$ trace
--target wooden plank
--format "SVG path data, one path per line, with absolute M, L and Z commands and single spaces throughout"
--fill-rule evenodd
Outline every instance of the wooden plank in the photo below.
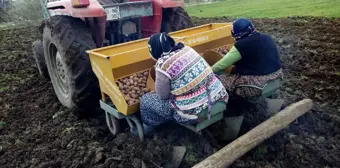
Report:
M 194 168 L 224 168 L 230 166 L 235 160 L 239 158 L 252 149 L 279 131 L 286 127 L 292 122 L 302 115 L 309 111 L 312 107 L 313 103 L 311 99 L 304 99 L 287 107 L 275 115 L 251 130 L 209 157 L 204 160 L 193 167 Z

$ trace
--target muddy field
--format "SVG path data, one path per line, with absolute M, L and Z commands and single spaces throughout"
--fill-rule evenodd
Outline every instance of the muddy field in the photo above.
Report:
M 228 143 L 219 140 L 217 133 L 219 129 L 218 125 L 213 126 L 204 132 L 202 137 L 173 124 L 168 124 L 154 136 L 146 139 L 145 143 L 141 144 L 136 137 L 132 136 L 127 129 L 116 137 L 111 136 L 107 129 L 102 115 L 91 118 L 77 118 L 73 113 L 62 106 L 58 101 L 49 80 L 38 75 L 31 52 L 31 42 L 41 37 L 36 27 L 27 29 L 0 30 L 0 157 L 0 167 L 5 168 L 23 167 L 32 168 L 75 168 L 98 167 L 104 168 L 123 167 L 140 167 L 143 159 L 148 167 L 161 167 L 168 158 L 172 146 L 183 145 L 187 147 L 187 153 L 180 167 L 190 167 L 216 151 Z M 259 31 L 268 33 L 277 41 L 284 67 L 285 78 L 284 85 L 279 94 L 289 104 L 307 97 L 311 98 L 317 103 L 313 110 L 300 118 L 288 128 L 280 132 L 235 162 L 232 167 L 316 167 L 340 167 L 340 28 L 340 19 L 308 18 L 286 18 L 284 19 L 256 19 L 255 23 Z M 227 18 L 212 18 L 202 19 L 194 18 L 196 25 L 213 22 L 220 22 L 231 21 Z M 253 126 L 264 118 L 252 115 L 246 119 L 246 124 Z

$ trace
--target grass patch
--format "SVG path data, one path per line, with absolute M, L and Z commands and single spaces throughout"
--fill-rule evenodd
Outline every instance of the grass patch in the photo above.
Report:
M 25 80 L 17 75 L 18 74 L 0 74 L 0 84 L 3 85 L 1 84 L 7 85 L 4 87 L 0 87 L 1 88 L 6 88 L 7 86 L 9 84 L 15 82 L 21 83 L 21 84 L 25 82 Z
M 9 90 L 9 86 L 3 86 L 5 87 L 0 87 L 0 93 L 4 92 Z
M 199 5 L 193 6 L 189 6 L 185 7 L 186 11 L 192 16 L 203 17 L 219 17 L 223 16 L 236 17 L 261 18 L 275 18 L 291 16 L 313 16 L 336 17 L 340 17 L 340 0 L 227 0 L 209 4 Z
M 0 76 L 1 80 L 0 81 L 17 81 L 23 79 L 20 77 L 16 75 L 18 74 L 1 74 Z
M 7 30 L 20 28 L 24 28 L 29 27 L 38 26 L 40 25 L 42 20 L 38 20 L 36 21 L 27 21 L 23 23 L 18 23 L 10 22 L 4 23 L 0 23 L 0 30 Z

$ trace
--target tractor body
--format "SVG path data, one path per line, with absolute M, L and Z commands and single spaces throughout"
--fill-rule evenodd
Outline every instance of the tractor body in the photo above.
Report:
M 171 32 L 187 28 L 192 27 L 191 19 L 181 6 L 185 5 L 183 0 L 41 0 L 43 15 L 45 19 L 42 25 L 43 39 L 35 42 L 32 45 L 34 57 L 40 74 L 46 77 L 50 78 L 55 92 L 60 102 L 65 106 L 85 114 L 83 111 L 87 111 L 93 107 L 99 106 L 100 95 L 99 82 L 92 69 L 89 57 L 86 51 L 101 47 L 123 43 L 148 37 L 153 34 L 160 32 Z
M 171 14 L 173 9 L 182 7 L 184 4 L 184 0 L 134 0 L 118 3 L 114 0 L 59 0 L 55 1 L 51 0 L 43 4 L 45 18 L 61 15 L 74 17 L 75 18 L 79 18 L 83 20 L 91 30 L 93 36 L 96 43 L 97 47 L 108 45 L 118 44 L 124 42 L 135 40 L 146 37 L 148 37 L 153 34 L 161 31 L 165 32 L 169 32 L 173 29 L 169 29 L 165 28 L 166 22 L 172 22 L 168 19 Z M 170 15 L 166 17 L 162 15 Z

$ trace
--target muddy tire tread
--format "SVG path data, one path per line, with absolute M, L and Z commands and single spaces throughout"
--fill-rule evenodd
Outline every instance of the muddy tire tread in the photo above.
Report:
M 52 76 L 51 58 L 48 58 L 48 39 L 50 38 L 51 42 L 55 45 L 62 56 L 67 67 L 67 70 L 70 75 L 68 77 L 70 82 L 69 87 L 69 92 L 70 98 L 66 100 L 62 100 L 58 97 L 60 101 L 64 106 L 81 111 L 90 107 L 97 105 L 100 95 L 98 84 L 98 80 L 92 70 L 89 57 L 85 50 L 96 48 L 96 46 L 90 32 L 85 26 L 81 19 L 74 18 L 67 16 L 56 16 L 53 17 L 45 23 L 44 34 L 44 47 L 45 59 L 48 60 L 47 63 L 50 76 Z
M 164 14 L 169 16 L 168 17 L 164 17 L 164 19 L 162 22 L 162 27 L 161 31 L 163 32 L 167 32 L 167 33 L 184 29 L 188 28 L 193 27 L 193 24 L 191 19 L 187 12 L 181 7 L 177 7 L 170 10 L 166 10 L 172 13 L 170 14 L 168 13 Z

